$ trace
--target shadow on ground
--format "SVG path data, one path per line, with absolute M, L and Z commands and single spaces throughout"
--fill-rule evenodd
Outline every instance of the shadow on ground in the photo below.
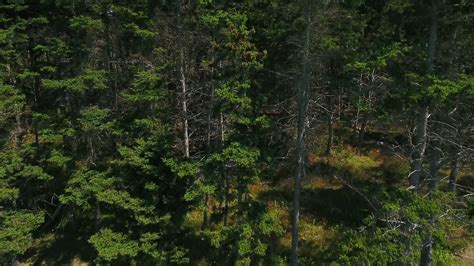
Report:
M 23 257 L 28 258 L 28 262 L 32 265 L 74 265 L 73 261 L 93 261 L 95 256 L 95 252 L 91 246 L 87 242 L 87 240 L 76 236 L 55 236 L 54 240 L 30 249 Z
M 351 227 L 355 227 L 361 225 L 363 219 L 371 212 L 370 205 L 365 199 L 352 189 L 346 186 L 341 185 L 336 187 L 318 188 L 307 186 L 303 187 L 301 197 L 301 215 L 314 219 L 328 223 L 330 225 L 343 225 Z M 292 197 L 292 190 L 284 187 L 278 187 L 263 191 L 259 194 L 259 198 L 264 201 L 271 202 L 277 202 L 291 207 Z M 357 184 L 358 189 L 369 190 L 375 185 L 368 182 L 365 184 Z

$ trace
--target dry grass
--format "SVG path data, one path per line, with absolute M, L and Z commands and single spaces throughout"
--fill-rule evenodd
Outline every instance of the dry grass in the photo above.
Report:
M 470 265 L 474 265 L 474 244 L 472 244 L 466 248 L 463 253 L 457 255 L 454 260 L 453 263 L 455 263 L 455 265 L 466 266 Z

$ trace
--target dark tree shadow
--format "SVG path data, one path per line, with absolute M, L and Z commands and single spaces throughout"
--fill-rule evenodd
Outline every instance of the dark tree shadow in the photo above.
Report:
M 61 236 L 57 236 L 55 240 L 49 241 L 46 245 L 42 245 L 38 248 L 34 248 L 28 251 L 24 256 L 24 258 L 29 258 L 31 263 L 34 265 L 71 265 L 72 260 L 76 258 L 80 259 L 82 261 L 92 262 L 96 256 L 96 252 L 90 245 L 85 238 L 78 237 L 75 233 L 72 233 Z
M 371 208 L 368 202 L 349 187 L 343 186 L 344 187 L 332 188 L 303 188 L 301 200 L 301 214 L 308 217 L 326 222 L 333 225 L 344 225 L 354 227 L 361 225 L 364 218 L 371 212 Z M 284 201 L 289 206 L 291 206 L 292 198 L 292 190 L 273 189 L 268 191 L 262 192 L 259 196 L 262 200 L 271 202 L 274 201 L 279 202 Z

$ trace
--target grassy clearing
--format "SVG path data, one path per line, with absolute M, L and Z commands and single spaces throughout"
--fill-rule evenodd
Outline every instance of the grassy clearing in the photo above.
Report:
M 368 149 L 364 152 L 359 152 L 350 146 L 338 146 L 330 158 L 319 156 L 313 154 L 309 156 L 309 174 L 303 182 L 302 199 L 301 204 L 302 208 L 300 224 L 301 247 L 300 251 L 303 261 L 318 261 L 325 260 L 330 252 L 332 245 L 336 243 L 346 229 L 355 229 L 360 226 L 363 218 L 370 214 L 371 210 L 365 199 L 334 176 L 339 176 L 359 190 L 366 192 L 376 188 L 381 185 L 389 187 L 397 187 L 405 185 L 408 168 L 407 161 L 395 155 L 384 153 L 378 148 Z M 291 243 L 291 223 L 290 218 L 293 182 L 292 176 L 288 175 L 274 184 L 264 183 L 259 183 L 252 187 L 252 193 L 260 199 L 266 202 L 270 208 L 279 214 L 284 227 L 287 231 L 278 244 L 285 249 L 285 254 L 289 254 Z M 471 245 L 459 256 L 454 261 L 460 265 L 474 265 L 474 245 Z M 474 180 L 471 169 L 467 167 L 460 172 L 460 184 L 467 183 L 472 186 Z M 452 232 L 453 237 L 463 239 L 469 238 L 466 231 L 462 230 L 458 232 Z M 460 243 L 459 249 L 465 244 Z

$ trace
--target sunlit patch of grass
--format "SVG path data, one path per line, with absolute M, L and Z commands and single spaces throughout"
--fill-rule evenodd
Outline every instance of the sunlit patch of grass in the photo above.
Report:
M 471 238 L 471 244 L 465 249 L 464 249 L 462 253 L 456 255 L 453 260 L 453 264 L 463 266 L 474 265 L 474 239 Z
M 383 161 L 379 158 L 371 156 L 371 154 L 367 155 L 358 154 L 355 149 L 349 146 L 345 146 L 335 150 L 332 157 L 329 161 L 329 165 L 334 168 L 346 171 L 353 177 L 357 177 L 361 179 L 366 179 L 370 177 L 372 173 L 370 172 L 374 169 L 380 167 Z
M 458 179 L 458 183 L 471 188 L 474 188 L 474 164 L 464 164 L 459 168 Z
M 268 184 L 264 182 L 260 181 L 255 183 L 254 183 L 249 186 L 249 191 L 250 195 L 257 195 L 263 191 L 269 190 L 268 189 Z
M 317 261 L 322 258 L 323 254 L 329 250 L 336 239 L 338 235 L 338 231 L 336 226 L 329 226 L 326 224 L 314 220 L 310 220 L 306 218 L 302 218 L 300 225 L 300 235 L 301 247 L 300 251 L 302 257 L 313 258 L 312 261 Z
M 473 176 L 474 174 L 474 163 L 469 163 L 465 162 L 467 163 L 461 163 L 459 169 L 459 175 L 462 176 Z
M 276 186 L 272 187 L 267 184 L 261 184 L 256 188 L 250 189 L 254 192 L 258 192 L 256 195 L 259 199 L 265 201 L 269 209 L 273 212 L 277 213 L 283 226 L 286 230 L 284 234 L 275 245 L 281 250 L 281 254 L 289 255 L 291 248 L 291 202 L 293 186 L 293 178 L 289 177 L 282 181 Z M 303 211 L 300 216 L 299 230 L 300 242 L 300 253 L 302 257 L 310 258 L 314 261 L 321 257 L 323 253 L 330 249 L 333 243 L 338 238 L 338 226 L 328 224 L 322 219 L 316 218 Z M 337 180 L 324 178 L 319 176 L 311 176 L 306 179 L 303 184 L 306 189 L 321 189 L 325 190 L 342 186 Z M 302 205 L 306 205 L 311 204 L 303 199 Z
M 314 165 L 320 162 L 324 162 L 326 159 L 326 157 L 324 156 L 319 156 L 315 153 L 312 153 L 308 155 L 308 162 L 310 166 L 313 165 Z
M 87 266 L 91 264 L 83 261 L 79 258 L 78 257 L 74 257 L 72 261 L 71 262 L 71 266 Z
M 303 180 L 303 186 L 301 202 L 302 209 L 300 217 L 300 256 L 308 262 L 331 261 L 331 249 L 347 228 L 355 228 L 370 211 L 364 200 L 349 188 L 339 179 L 332 178 L 336 176 L 342 178 L 360 188 L 367 188 L 381 182 L 397 183 L 404 180 L 409 170 L 409 165 L 406 160 L 383 152 L 378 148 L 369 149 L 362 152 L 348 145 L 334 147 L 332 155 L 328 157 L 313 153 L 308 155 L 308 175 Z M 287 176 L 278 178 L 279 182 L 273 186 L 266 184 L 257 184 L 250 189 L 260 200 L 265 201 L 271 210 L 279 213 L 281 220 L 286 232 L 277 243 L 283 254 L 289 255 L 291 247 L 291 208 L 293 192 L 293 172 L 288 172 Z
M 332 156 L 328 157 L 310 154 L 308 159 L 309 168 L 314 167 L 314 172 L 309 171 L 308 176 L 303 180 L 302 207 L 299 226 L 300 246 L 300 255 L 303 262 L 314 262 L 331 261 L 331 250 L 340 238 L 345 230 L 356 227 L 365 215 L 369 212 L 364 200 L 348 188 L 338 179 L 331 178 L 333 173 L 347 179 L 352 178 L 356 186 L 364 188 L 374 185 L 374 181 L 384 180 L 386 182 L 396 184 L 404 180 L 410 168 L 407 160 L 388 154 L 382 153 L 380 149 L 369 149 L 362 153 L 351 146 L 339 146 L 334 149 Z M 264 202 L 272 212 L 277 213 L 285 232 L 279 240 L 272 243 L 273 249 L 283 256 L 289 256 L 291 248 L 291 219 L 293 188 L 293 171 L 280 171 L 276 184 L 269 182 L 258 182 L 249 186 L 249 192 L 251 197 Z M 197 228 L 201 227 L 203 216 L 201 209 L 189 213 L 186 218 L 189 224 Z M 462 179 L 470 180 L 468 175 L 473 173 L 465 170 Z M 464 258 L 459 260 L 459 265 L 471 265 Z M 319 170 L 321 165 L 329 166 L 326 172 Z M 463 232 L 452 232 L 452 236 L 456 237 Z M 458 237 L 465 238 L 465 234 Z M 449 172 L 442 172 L 443 175 Z
M 203 220 L 203 213 L 202 211 L 198 209 L 194 209 L 186 214 L 185 219 L 185 225 L 188 227 L 195 229 L 199 229 L 202 224 Z
M 319 176 L 310 176 L 303 182 L 303 186 L 304 188 L 313 189 L 336 189 L 340 188 L 344 185 L 343 184 L 340 180 L 331 178 L 326 178 Z
M 34 239 L 33 243 L 32 248 L 44 248 L 47 244 L 52 242 L 56 240 L 57 239 L 57 235 L 53 233 L 50 233 L 46 234 L 40 238 L 38 238 Z

